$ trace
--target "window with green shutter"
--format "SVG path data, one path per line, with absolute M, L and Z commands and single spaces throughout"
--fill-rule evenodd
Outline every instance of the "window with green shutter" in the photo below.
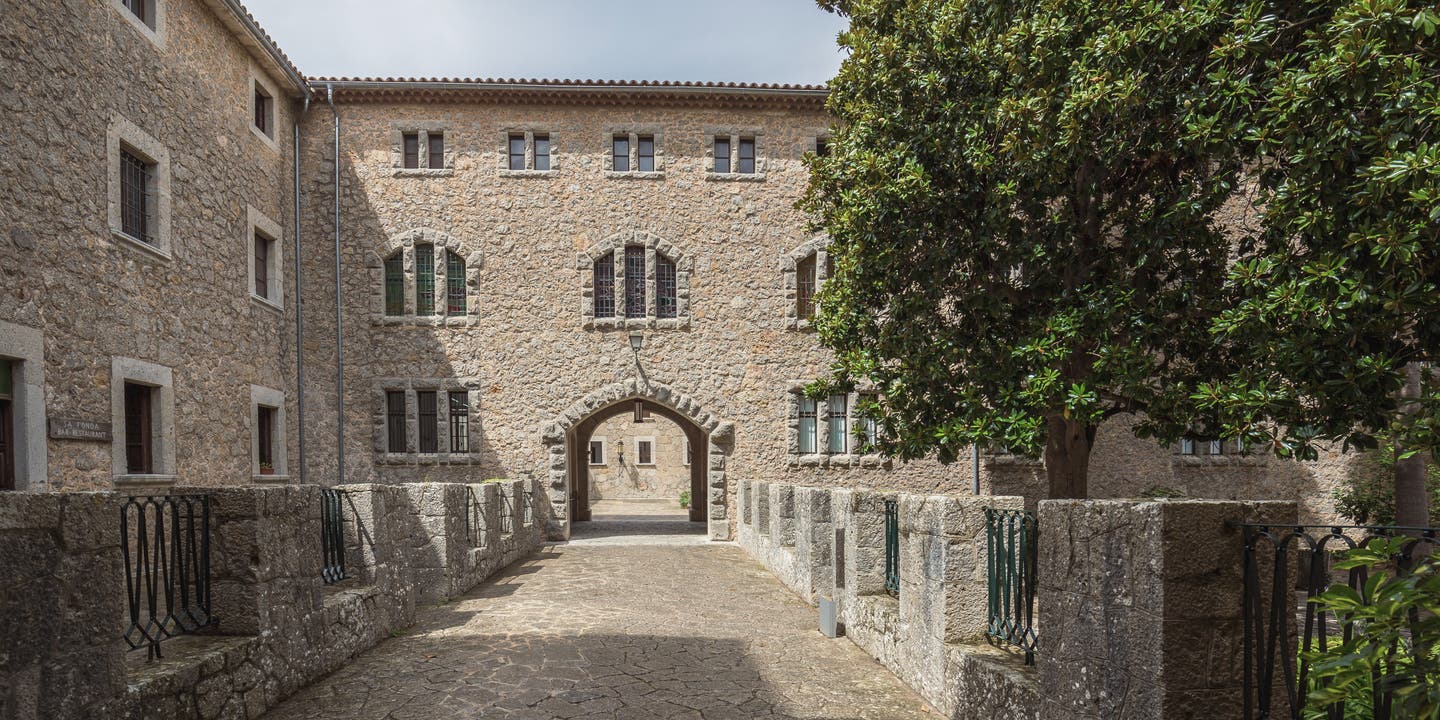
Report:
M 434 250 L 433 245 L 415 245 L 416 289 L 416 314 L 422 316 L 435 315 L 435 271 Z
M 404 296 L 404 282 L 403 259 L 401 254 L 397 254 L 385 260 L 384 265 L 385 299 L 385 314 L 391 316 L 399 316 L 404 314 L 405 307 Z

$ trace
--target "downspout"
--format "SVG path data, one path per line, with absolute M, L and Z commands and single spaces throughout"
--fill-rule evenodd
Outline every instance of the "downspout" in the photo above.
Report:
M 304 485 L 307 476 L 306 463 L 303 340 L 303 305 L 301 247 L 300 121 L 307 114 L 311 96 L 308 92 L 304 95 L 302 110 L 299 117 L 292 123 L 293 137 L 293 188 L 294 210 L 293 251 L 294 259 L 296 332 L 295 337 L 296 361 L 298 448 L 299 482 Z
M 976 495 L 980 495 L 980 472 L 979 451 L 978 444 L 972 444 L 972 494 Z
M 327 84 L 327 101 L 332 111 L 333 123 L 333 168 L 335 280 L 335 307 L 337 364 L 336 377 L 337 405 L 337 473 L 336 484 L 344 484 L 344 387 L 343 374 L 344 368 L 343 351 L 341 250 L 340 183 L 340 122 L 334 102 L 334 93 L 333 84 Z

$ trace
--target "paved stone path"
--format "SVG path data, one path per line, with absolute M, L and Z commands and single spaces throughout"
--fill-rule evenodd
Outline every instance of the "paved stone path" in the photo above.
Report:
M 750 718 L 938 718 L 915 693 L 846 639 L 826 639 L 816 629 L 816 614 L 734 545 L 704 543 L 703 524 L 690 525 L 671 515 L 595 516 L 570 543 L 550 545 L 532 559 L 518 563 L 457 601 L 421 611 L 416 625 L 400 637 L 388 640 L 271 711 L 268 720 L 437 720 L 453 718 L 680 718 L 710 720 Z

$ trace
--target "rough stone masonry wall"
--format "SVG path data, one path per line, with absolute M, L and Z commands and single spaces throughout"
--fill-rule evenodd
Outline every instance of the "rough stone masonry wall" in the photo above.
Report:
M 593 439 L 605 439 L 606 453 L 602 465 L 588 465 L 591 483 L 590 497 L 592 501 L 608 499 L 629 498 L 661 499 L 678 502 L 679 494 L 690 489 L 690 466 L 685 461 L 687 437 L 677 424 L 662 417 L 654 416 L 641 423 L 635 423 L 632 414 L 622 414 L 602 422 L 594 432 Z M 635 440 L 641 437 L 653 440 L 653 463 L 641 466 Z
M 282 310 L 252 299 L 247 276 L 250 207 L 277 223 L 284 267 L 292 256 L 291 103 L 278 93 L 275 144 L 250 129 L 252 58 L 213 12 L 196 0 L 162 0 L 164 18 L 157 42 L 148 38 L 113 0 L 48 0 L 0 3 L 0 99 L 7 126 L 0 175 L 0 321 L 43 330 L 47 415 L 111 422 L 111 357 L 133 358 L 174 368 L 175 467 L 170 472 L 189 484 L 246 484 L 252 479 L 251 384 L 283 390 L 293 405 L 293 325 Z M 119 118 L 139 129 L 168 153 L 169 259 L 112 236 L 109 217 L 110 168 L 107 139 Z M 112 486 L 111 446 L 104 443 L 49 439 L 49 478 L 26 478 L 24 485 L 35 490 L 105 488 Z M 295 293 L 291 272 L 282 273 L 286 309 Z M 281 87 L 277 78 L 266 78 L 273 90 Z
M 110 493 L 0 493 L 0 540 L 18 551 L 0 558 L 0 576 L 8 587 L 22 589 L 30 600 L 0 617 L 0 717 L 22 720 L 104 717 L 119 720 L 160 720 L 253 717 L 413 621 L 417 602 L 437 602 L 458 595 L 538 547 L 544 529 L 523 501 L 533 486 L 506 482 L 475 487 L 481 502 L 466 504 L 467 487 L 423 484 L 344 486 L 347 581 L 326 587 L 320 578 L 320 490 L 314 486 L 207 489 L 211 497 L 213 614 L 221 620 L 214 633 L 162 642 L 165 658 L 147 663 L 127 654 L 121 641 L 124 590 L 119 527 L 120 496 Z M 466 511 L 477 527 L 489 528 L 479 536 L 466 533 Z M 513 495 L 515 503 L 497 502 L 500 495 Z

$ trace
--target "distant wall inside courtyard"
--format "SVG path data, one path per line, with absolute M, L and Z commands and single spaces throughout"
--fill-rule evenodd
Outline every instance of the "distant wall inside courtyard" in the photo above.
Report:
M 591 442 L 599 442 L 603 451 L 599 458 L 591 457 L 589 467 L 591 501 L 611 499 L 660 499 L 677 502 L 681 492 L 690 490 L 690 449 L 684 432 L 676 423 L 660 416 L 652 416 L 639 423 L 635 422 L 632 414 L 622 414 L 602 422 L 594 431 Z M 642 441 L 650 443 L 652 454 L 648 463 L 643 463 L 639 446 Z

